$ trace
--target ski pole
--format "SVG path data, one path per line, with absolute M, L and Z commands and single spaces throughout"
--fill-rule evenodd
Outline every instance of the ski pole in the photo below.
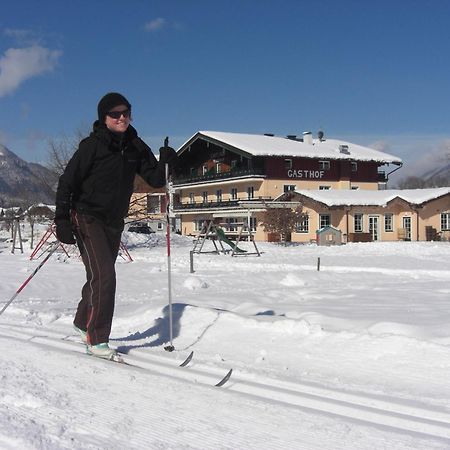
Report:
M 171 251 L 170 244 L 170 206 L 169 177 L 169 166 L 167 162 L 165 165 L 166 193 L 166 231 L 167 253 L 168 282 L 169 315 L 169 330 L 170 344 L 164 347 L 165 350 L 171 352 L 174 350 L 173 341 L 173 318 L 172 303 L 171 280 L 171 262 L 170 255 Z M 168 137 L 166 137 L 164 143 L 165 147 L 169 146 L 168 145 Z
M 53 244 L 54 245 L 50 249 L 48 254 L 42 262 L 36 268 L 33 272 L 18 289 L 14 295 L 12 297 L 3 307 L 0 312 L 0 316 L 7 308 L 15 299 L 18 295 L 25 287 L 29 282 L 36 274 L 47 261 L 55 251 L 61 243 L 58 241 Z

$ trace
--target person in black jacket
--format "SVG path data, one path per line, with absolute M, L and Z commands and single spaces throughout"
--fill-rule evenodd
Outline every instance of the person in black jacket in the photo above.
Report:
M 177 157 L 176 152 L 166 144 L 161 148 L 159 162 L 148 146 L 139 138 L 136 130 L 130 125 L 131 117 L 131 105 L 125 97 L 118 93 L 107 93 L 98 104 L 98 120 L 94 122 L 93 130 L 89 136 L 80 142 L 79 147 L 70 160 L 59 180 L 56 196 L 56 207 L 55 220 L 57 237 L 61 243 L 78 245 L 86 271 L 87 280 L 82 289 L 82 295 L 74 320 L 74 327 L 78 330 L 87 346 L 87 353 L 107 359 L 114 359 L 117 353 L 108 346 L 114 309 L 116 284 L 115 263 L 118 254 L 122 232 L 124 227 L 124 217 L 127 215 L 135 177 L 137 173 L 149 184 L 154 187 L 162 187 L 165 183 L 165 163 L 172 169 L 176 165 Z

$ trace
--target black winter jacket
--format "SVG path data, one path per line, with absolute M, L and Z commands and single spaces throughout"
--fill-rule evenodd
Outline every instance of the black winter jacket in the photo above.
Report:
M 70 160 L 59 180 L 56 196 L 56 205 L 55 222 L 62 220 L 70 220 L 70 211 L 74 210 L 80 213 L 94 216 L 111 225 L 121 224 L 128 211 L 130 198 L 132 193 L 135 175 L 139 174 L 149 184 L 154 187 L 162 187 L 165 183 L 165 163 L 167 159 L 168 151 L 158 162 L 151 150 L 138 136 L 136 130 L 130 125 L 123 135 L 114 134 L 96 120 L 90 136 L 80 142 L 79 147 Z M 169 149 L 169 159 L 176 160 L 176 154 L 173 149 Z

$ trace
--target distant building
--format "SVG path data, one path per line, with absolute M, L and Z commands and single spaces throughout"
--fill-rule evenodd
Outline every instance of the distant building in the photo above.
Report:
M 151 223 L 152 227 L 156 232 L 165 229 L 165 217 L 166 211 L 165 188 L 160 188 L 156 189 L 149 186 L 140 176 L 136 176 L 134 186 L 133 193 L 130 201 L 130 205 L 126 222 L 145 221 Z
M 402 166 L 400 158 L 369 148 L 343 141 L 325 138 L 322 133 L 315 139 L 308 131 L 300 137 L 295 136 L 279 137 L 270 134 L 264 135 L 201 131 L 191 137 L 178 151 L 180 163 L 174 183 L 175 192 L 174 210 L 182 234 L 189 235 L 197 233 L 205 221 L 213 219 L 226 223 L 232 228 L 234 223 L 247 221 L 257 240 L 265 241 L 269 238 L 262 226 L 264 212 L 283 193 L 299 190 L 335 191 L 368 190 L 374 191 L 385 189 L 389 174 Z
M 344 242 L 378 241 L 396 241 L 400 240 L 417 241 L 434 240 L 438 239 L 450 240 L 450 186 L 441 188 L 425 189 L 372 191 L 368 190 L 330 190 L 326 191 L 302 190 L 297 190 L 289 194 L 289 200 L 302 203 L 305 218 L 292 235 L 292 240 L 296 242 L 309 242 L 315 238 L 317 230 L 327 226 L 332 226 L 342 232 Z

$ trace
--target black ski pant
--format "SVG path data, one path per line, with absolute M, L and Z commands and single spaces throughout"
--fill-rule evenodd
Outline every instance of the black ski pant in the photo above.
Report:
M 73 324 L 80 329 L 87 331 L 87 337 L 89 345 L 96 345 L 100 343 L 107 343 L 109 339 L 114 311 L 116 284 L 115 262 L 119 251 L 123 223 L 113 227 L 94 217 L 74 212 L 73 221 L 75 226 L 78 245 L 86 271 L 86 282 L 82 289 L 82 297 L 79 303 Z

